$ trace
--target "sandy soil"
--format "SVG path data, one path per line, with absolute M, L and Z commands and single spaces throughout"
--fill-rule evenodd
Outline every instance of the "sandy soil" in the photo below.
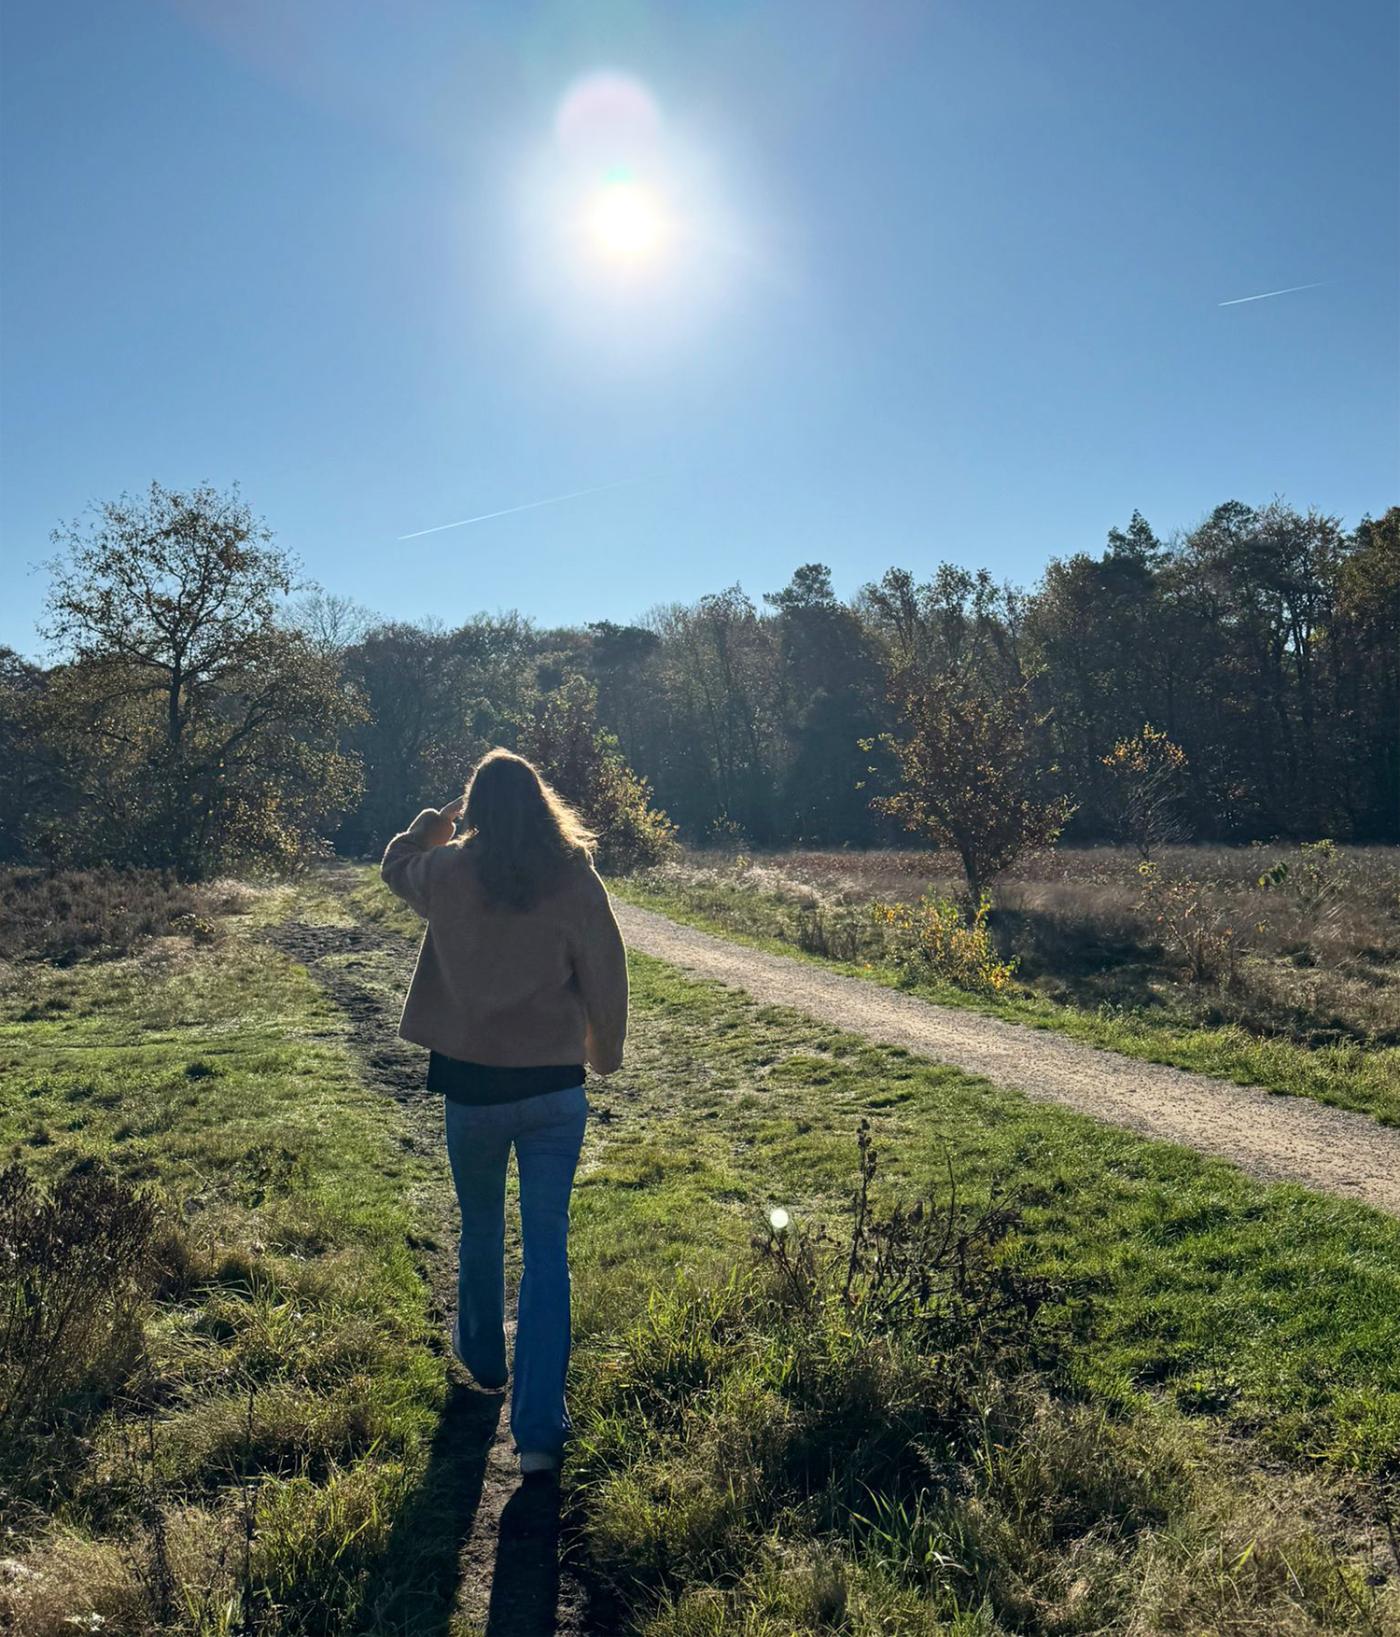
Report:
M 638 907 L 614 902 L 627 944 L 692 974 L 736 987 L 762 1003 L 783 1006 L 855 1034 L 949 1064 L 1036 1099 L 1057 1102 L 1110 1123 L 1224 1158 L 1262 1180 L 1294 1183 L 1400 1215 L 1400 1129 L 1384 1127 L 1366 1116 L 1100 1050 L 1060 1035 L 932 1003 L 821 967 L 726 941 Z

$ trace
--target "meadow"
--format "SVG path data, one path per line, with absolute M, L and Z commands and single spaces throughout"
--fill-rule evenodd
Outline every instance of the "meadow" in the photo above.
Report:
M 489 1509 L 497 1401 L 456 1381 L 443 1344 L 453 1211 L 434 1105 L 384 1056 L 417 925 L 368 872 L 337 865 L 287 883 L 184 888 L 143 876 L 130 895 L 66 894 L 62 879 L 10 881 L 32 933 L 7 950 L 1 1042 L 5 1238 L 30 1258 L 3 1273 L 0 1403 L 6 1426 L 0 1611 L 17 1632 L 591 1632 L 710 1634 L 1369 1632 L 1396 1630 L 1395 1484 L 1400 1443 L 1400 1224 L 1363 1208 L 1247 1179 L 1226 1165 L 1049 1107 L 633 956 L 634 1030 L 626 1068 L 590 1091 L 594 1110 L 574 1207 L 577 1347 L 570 1388 L 577 1433 L 562 1482 L 559 1567 L 533 1580 L 507 1550 L 483 1565 L 470 1552 L 473 1514 Z

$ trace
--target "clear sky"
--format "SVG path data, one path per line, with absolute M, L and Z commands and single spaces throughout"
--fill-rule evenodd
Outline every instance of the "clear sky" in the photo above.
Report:
M 626 618 L 739 581 L 752 595 L 779 588 L 802 561 L 827 561 L 843 594 L 897 562 L 922 573 L 946 558 L 1031 583 L 1049 555 L 1093 548 L 1137 506 L 1161 533 L 1190 525 L 1221 500 L 1284 497 L 1356 520 L 1400 499 L 1400 142 L 1395 95 L 1400 19 L 1394 0 L 981 0 L 610 3 L 515 0 L 6 0 L 3 11 L 0 543 L 6 568 L 0 640 L 32 653 L 48 531 L 93 500 L 162 483 L 233 482 L 321 583 L 393 616 L 444 619 L 513 606 L 547 623 Z M 605 484 L 601 492 L 402 542 L 404 534 Z M 1318 287 L 1233 306 L 1220 303 L 1300 284 Z

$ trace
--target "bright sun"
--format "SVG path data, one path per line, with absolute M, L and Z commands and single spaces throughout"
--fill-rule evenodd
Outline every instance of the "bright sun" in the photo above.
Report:
M 609 259 L 618 262 L 644 262 L 653 259 L 663 249 L 668 233 L 668 223 L 665 211 L 658 197 L 644 185 L 628 178 L 605 182 L 590 199 L 587 214 L 588 234 L 596 250 Z

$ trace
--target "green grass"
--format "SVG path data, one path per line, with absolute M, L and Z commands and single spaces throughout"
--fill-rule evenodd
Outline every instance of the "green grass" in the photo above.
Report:
M 574 1201 L 576 1448 L 566 1475 L 580 1558 L 617 1591 L 628 1628 L 666 1637 L 963 1632 L 1384 1631 L 1362 1564 L 1368 1484 L 1400 1472 L 1400 1222 L 1291 1188 L 1265 1187 L 1195 1153 L 1144 1140 L 632 956 L 633 1024 L 626 1068 L 589 1088 L 594 1108 Z M 183 1271 L 150 1314 L 144 1376 L 85 1427 L 85 1451 L 43 1510 L 11 1509 L 8 1552 L 43 1566 L 42 1580 L 0 1585 L 0 1599 L 28 1598 L 18 1629 L 62 1637 L 73 1614 L 102 1613 L 110 1630 L 151 1632 L 152 1566 L 163 1551 L 183 1588 L 208 1588 L 203 1632 L 237 1629 L 245 1507 L 254 1507 L 246 1595 L 268 1631 L 447 1633 L 461 1478 L 432 1460 L 452 1416 L 414 1248 L 451 1229 L 446 1176 L 405 1148 L 405 1114 L 361 1085 L 340 1016 L 306 973 L 248 934 L 290 914 L 334 927 L 352 919 L 413 938 L 422 925 L 363 870 L 342 895 L 319 876 L 259 897 L 215 948 L 162 943 L 131 959 L 26 974 L 0 1004 L 1 1145 L 43 1178 L 93 1156 L 161 1194 L 183 1249 Z M 958 1500 L 941 1510 L 916 1485 L 839 1512 L 793 1483 L 793 1450 L 811 1439 L 793 1383 L 876 1429 L 905 1426 L 925 1367 L 898 1349 L 782 1325 L 751 1302 L 754 1236 L 775 1203 L 805 1225 L 846 1220 L 860 1120 L 874 1127 L 881 1199 L 946 1196 L 949 1166 L 970 1207 L 1004 1189 L 1023 1217 L 1005 1253 L 1062 1288 L 1069 1316 L 1051 1375 L 1018 1384 L 989 1372 L 985 1440 L 956 1446 Z M 407 974 L 396 944 L 373 964 L 387 996 Z M 967 1560 L 956 1575 L 927 1571 L 952 1540 Z
M 628 1066 L 592 1094 L 620 1116 L 580 1176 L 576 1209 L 584 1332 L 607 1332 L 628 1316 L 631 1296 L 681 1271 L 710 1282 L 729 1268 L 773 1202 L 807 1218 L 841 1213 L 851 1181 L 856 1123 L 869 1117 L 881 1144 L 883 1187 L 899 1194 L 946 1195 L 949 1164 L 965 1200 L 984 1200 L 994 1185 L 1010 1191 L 1025 1212 L 1025 1245 L 1034 1262 L 1094 1308 L 1094 1330 L 1075 1356 L 1075 1376 L 1094 1397 L 1124 1406 L 1165 1395 L 1187 1410 L 1209 1407 L 1223 1424 L 1254 1434 L 1279 1458 L 1382 1471 L 1400 1458 L 1400 1222 L 1290 1186 L 1264 1186 L 1220 1162 L 1006 1092 L 974 1078 L 680 977 L 662 963 L 632 955 L 635 1022 Z
M 352 867 L 353 884 L 348 895 L 348 902 L 355 916 L 366 923 L 397 935 L 418 939 L 423 935 L 425 923 L 417 913 L 391 893 L 380 879 L 378 865 Z
M 1236 1026 L 1204 1027 L 1163 1020 L 1141 1011 L 1112 1010 L 1084 1011 L 1028 993 L 989 997 L 930 982 L 911 982 L 907 974 L 890 964 L 834 961 L 795 947 L 793 908 L 778 896 L 724 883 L 661 887 L 637 876 L 613 881 L 610 889 L 621 899 L 749 946 L 813 962 L 889 987 L 908 989 L 936 1003 L 969 1009 L 1035 1028 L 1054 1029 L 1096 1047 L 1260 1087 L 1281 1095 L 1294 1095 L 1369 1114 L 1385 1125 L 1400 1125 L 1400 1048 L 1368 1049 L 1356 1043 L 1309 1048 L 1281 1038 L 1264 1038 Z
M 69 1615 L 100 1614 L 110 1630 L 174 1629 L 154 1565 L 170 1558 L 184 1587 L 202 1587 L 196 1630 L 233 1630 L 243 1610 L 270 1632 L 347 1629 L 393 1541 L 395 1522 L 421 1474 L 446 1389 L 442 1359 L 429 1350 L 426 1292 L 412 1249 L 425 1232 L 419 1201 L 430 1181 L 401 1143 L 392 1107 L 363 1088 L 342 1038 L 342 1021 L 306 973 L 235 925 L 216 951 L 179 944 L 120 961 L 27 972 L 0 1009 L 0 1146 L 42 1180 L 93 1159 L 160 1196 L 178 1265 L 147 1317 L 145 1355 L 136 1376 L 83 1426 L 86 1455 L 57 1473 L 26 1475 L 49 1483 L 48 1521 L 30 1541 L 41 1575 L 16 1582 L 19 1629 L 63 1631 Z M 31 1535 L 35 1519 L 13 1496 L 6 1521 Z M 256 1535 L 245 1564 L 239 1539 L 250 1506 Z M 402 1589 L 381 1572 L 377 1588 L 388 1608 Z
M 591 1128 L 574 1205 L 577 1445 L 568 1477 L 584 1553 L 647 1637 L 719 1637 L 730 1632 L 964 1632 L 1385 1631 L 1387 1620 L 1346 1537 L 1344 1487 L 1400 1471 L 1400 1222 L 1291 1187 L 1266 1187 L 1194 1152 L 1141 1139 L 677 973 L 633 954 L 633 1032 L 625 1069 L 589 1092 L 604 1117 Z M 951 1499 L 929 1478 L 852 1502 L 793 1483 L 794 1452 L 812 1448 L 811 1404 L 796 1384 L 816 1379 L 832 1413 L 872 1429 L 910 1424 L 921 1365 L 864 1344 L 843 1365 L 840 1336 L 813 1361 L 811 1332 L 784 1330 L 750 1294 L 751 1246 L 774 1203 L 805 1225 L 848 1221 L 857 1123 L 870 1119 L 881 1155 L 881 1197 L 947 1199 L 950 1163 L 961 1200 L 975 1207 L 999 1186 L 1020 1205 L 1023 1227 L 1007 1253 L 1058 1283 L 1078 1321 L 1052 1383 L 1013 1388 L 988 1379 L 986 1445 L 959 1458 Z

